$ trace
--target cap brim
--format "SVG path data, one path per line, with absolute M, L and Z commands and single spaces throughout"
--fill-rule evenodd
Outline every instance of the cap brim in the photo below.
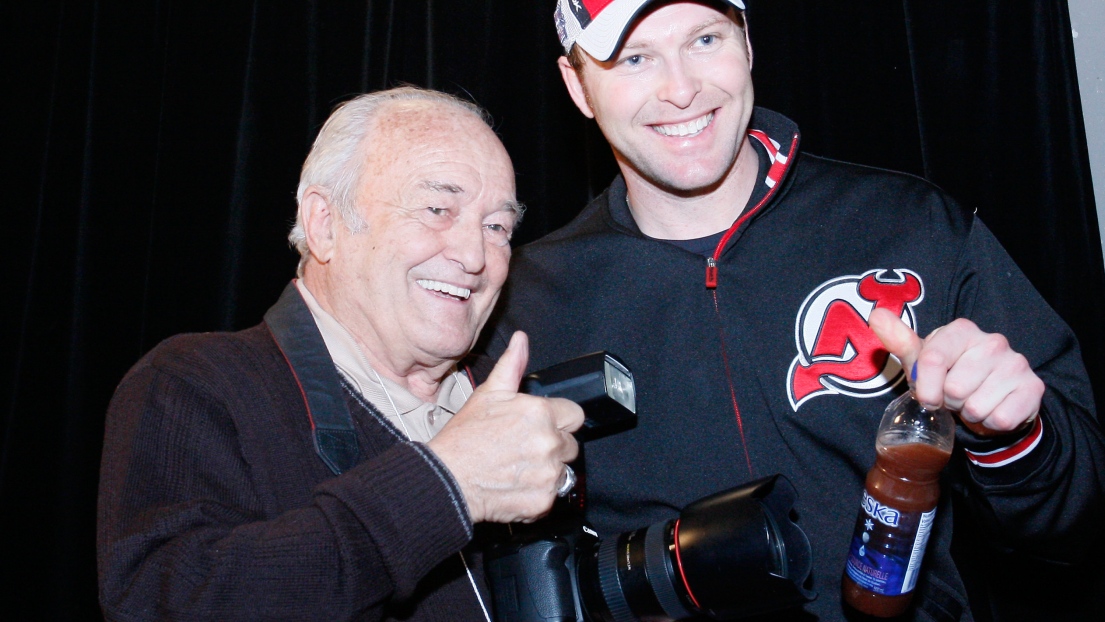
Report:
M 613 2 L 604 8 L 574 42 L 595 59 L 602 61 L 609 60 L 621 43 L 630 26 L 642 10 L 655 1 L 653 0 L 629 0 L 620 2 Z M 743 11 L 745 7 L 743 0 L 724 0 Z

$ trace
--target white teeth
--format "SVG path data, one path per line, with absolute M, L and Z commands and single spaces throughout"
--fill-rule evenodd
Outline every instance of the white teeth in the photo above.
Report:
M 471 293 L 470 289 L 460 287 L 439 281 L 424 279 L 420 279 L 416 281 L 421 287 L 428 290 L 440 292 L 462 299 L 468 299 Z
M 656 125 L 652 126 L 657 132 L 665 136 L 669 136 L 683 137 L 696 135 L 708 126 L 712 121 L 715 113 L 711 112 L 693 121 L 674 125 Z

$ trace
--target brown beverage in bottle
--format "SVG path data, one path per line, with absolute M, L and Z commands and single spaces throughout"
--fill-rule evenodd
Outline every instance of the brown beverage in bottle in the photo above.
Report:
M 869 471 L 842 581 L 843 599 L 859 611 L 878 617 L 891 617 L 901 614 L 910 604 L 939 498 L 939 474 L 950 458 L 954 425 L 947 411 L 933 413 L 922 409 L 916 404 L 902 406 L 897 399 L 886 412 L 876 445 L 877 455 L 875 466 Z M 935 430 L 918 433 L 916 420 L 888 424 L 887 418 L 895 406 L 915 409 L 940 421 L 934 424 Z

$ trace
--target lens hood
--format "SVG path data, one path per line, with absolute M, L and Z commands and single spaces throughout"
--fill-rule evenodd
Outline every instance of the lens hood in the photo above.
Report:
M 685 507 L 675 526 L 676 571 L 681 577 L 690 599 L 697 609 L 716 619 L 735 619 L 797 605 L 814 600 L 816 593 L 804 587 L 812 571 L 812 556 L 808 539 L 791 518 L 797 494 L 786 477 L 776 474 L 699 500 Z

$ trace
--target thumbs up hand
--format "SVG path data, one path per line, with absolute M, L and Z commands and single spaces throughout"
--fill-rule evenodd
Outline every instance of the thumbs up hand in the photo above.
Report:
M 556 491 L 567 464 L 576 458 L 579 449 L 572 434 L 584 421 L 582 409 L 576 403 L 560 398 L 543 398 L 518 393 L 528 360 L 528 338 L 523 332 L 516 332 L 487 380 L 477 388 L 465 405 L 428 444 L 450 471 L 462 490 L 473 522 L 531 522 L 548 512 L 556 496 Z

